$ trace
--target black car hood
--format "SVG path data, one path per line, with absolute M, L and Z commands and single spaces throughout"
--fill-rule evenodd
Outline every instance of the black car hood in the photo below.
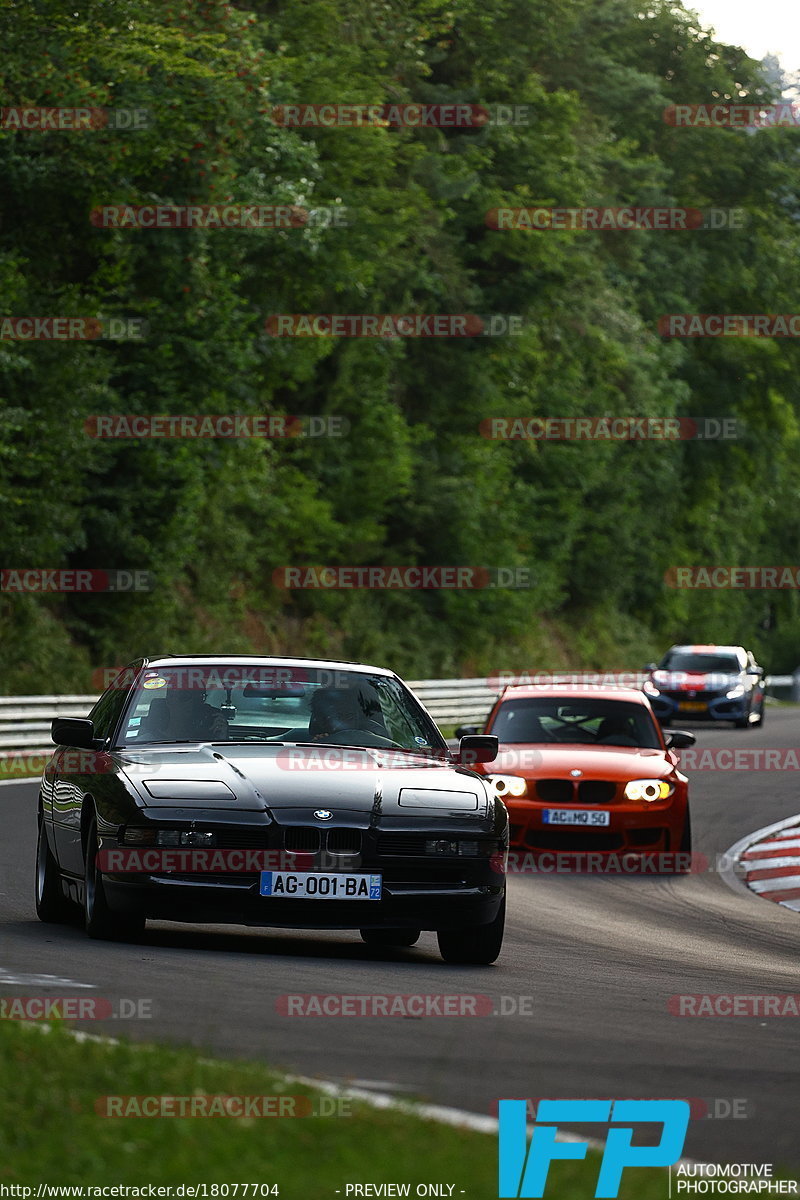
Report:
M 113 753 L 119 767 L 146 808 L 191 808 L 242 811 L 317 809 L 370 813 L 378 807 L 413 817 L 430 815 L 486 817 L 489 803 L 484 783 L 467 769 L 392 751 L 311 746 L 217 743 L 118 750 Z

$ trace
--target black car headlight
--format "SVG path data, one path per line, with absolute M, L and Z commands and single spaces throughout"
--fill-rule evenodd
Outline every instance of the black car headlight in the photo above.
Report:
M 121 838 L 122 843 L 128 845 L 153 845 L 173 847 L 185 846 L 190 847 L 212 847 L 217 845 L 217 833 L 209 831 L 159 829 L 140 827 L 126 827 Z
M 500 845 L 496 840 L 486 841 L 435 838 L 425 840 L 425 854 L 439 854 L 454 857 L 477 857 L 481 855 L 489 856 L 497 851 Z

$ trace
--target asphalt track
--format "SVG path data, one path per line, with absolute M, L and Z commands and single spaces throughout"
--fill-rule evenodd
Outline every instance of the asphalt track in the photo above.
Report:
M 704 1161 L 766 1162 L 800 1167 L 797 1109 L 800 1092 L 800 1017 L 679 1017 L 668 1010 L 668 997 L 681 993 L 800 994 L 800 915 L 757 897 L 734 892 L 714 870 L 682 877 L 529 875 L 510 878 L 509 922 L 502 959 L 492 968 L 447 967 L 439 958 L 434 936 L 426 933 L 415 948 L 374 956 L 353 933 L 304 933 L 150 924 L 141 944 L 92 943 L 78 928 L 46 926 L 36 920 L 32 898 L 37 784 L 30 782 L 0 787 L 0 996 L 87 995 L 152 1001 L 152 1019 L 83 1023 L 85 1029 L 143 1040 L 195 1045 L 212 1054 L 259 1059 L 304 1075 L 367 1086 L 487 1115 L 500 1097 L 677 1097 L 747 1101 L 745 1119 L 694 1118 L 683 1153 Z M 800 811 L 800 773 L 706 770 L 690 773 L 695 847 L 712 861 L 747 833 Z M 525 1007 L 515 1015 L 463 1017 L 288 1017 L 279 1014 L 276 1000 L 287 993 L 489 994 L 498 1005 Z M 800 745 L 800 709 L 769 709 L 762 730 L 697 727 L 699 747 L 794 747 Z M 30 972 L 57 976 L 93 990 L 55 983 L 7 982 Z

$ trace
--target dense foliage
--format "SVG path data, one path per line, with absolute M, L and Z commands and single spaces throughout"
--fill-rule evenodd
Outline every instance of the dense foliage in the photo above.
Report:
M 0 341 L 0 566 L 147 568 L 158 586 L 137 595 L 0 595 L 0 692 L 89 686 L 91 667 L 125 661 L 142 651 L 261 650 L 380 660 L 413 677 L 484 673 L 500 667 L 635 665 L 671 640 L 745 641 L 774 669 L 797 666 L 800 617 L 796 591 L 676 590 L 663 581 L 674 564 L 797 564 L 800 470 L 798 345 L 789 338 L 664 339 L 657 330 L 662 313 L 788 313 L 798 310 L 797 131 L 675 128 L 662 119 L 666 105 L 773 100 L 761 68 L 738 49 L 715 44 L 688 13 L 661 0 L 642 6 L 626 0 L 259 0 L 235 5 L 213 0 L 0 0 L 3 106 L 86 106 L 148 110 L 144 128 L 0 132 L 0 316 L 144 317 L 150 326 L 143 340 Z M 503 565 L 530 569 L 532 588 L 462 591 L 284 591 L 272 578 L 283 564 Z M 106 414 L 338 414 L 350 422 L 346 436 L 260 440 L 99 440 L 85 434 L 86 418 Z M 678 232 L 500 231 L 487 225 L 490 208 L 533 205 L 687 205 L 743 210 L 742 228 Z M 523 327 L 517 336 L 432 339 L 270 338 L 263 323 L 271 313 L 519 313 Z M 723 441 L 496 441 L 480 436 L 480 422 L 496 416 L 732 417 L 740 437 Z M 455 127 L 294 128 L 275 121 L 275 105 L 404 102 L 527 105 L 529 123 Z M 303 227 L 276 230 L 101 228 L 89 219 L 94 207 L 118 204 L 221 204 L 299 205 L 319 215 Z

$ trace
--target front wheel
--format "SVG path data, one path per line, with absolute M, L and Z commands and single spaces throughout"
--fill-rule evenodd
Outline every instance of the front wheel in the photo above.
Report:
M 506 902 L 505 892 L 497 914 L 489 924 L 467 927 L 460 929 L 438 931 L 437 938 L 440 952 L 445 962 L 454 964 L 475 965 L 488 965 L 494 962 L 499 955 L 503 943 Z
M 691 873 L 692 839 L 692 835 L 690 814 L 687 808 L 679 845 L 675 860 L 674 874 L 682 875 Z
M 749 709 L 742 719 L 733 721 L 734 727 L 740 729 L 746 729 L 751 727 L 750 714 L 751 716 L 751 710 Z
M 39 816 L 36 864 L 35 906 L 38 919 L 47 923 L 67 923 L 75 910 L 72 905 L 62 893 L 60 872 L 49 846 L 43 818 Z
M 102 873 L 96 862 L 98 843 L 96 822 L 93 818 L 89 827 L 85 853 L 84 896 L 84 923 L 86 932 L 90 938 L 106 940 L 129 940 L 141 934 L 144 930 L 145 920 L 142 916 L 115 913 L 108 905 L 103 884 Z
M 360 930 L 360 936 L 366 945 L 378 948 L 405 947 L 411 947 L 418 941 L 421 931 L 417 929 L 372 929 L 366 928 Z

